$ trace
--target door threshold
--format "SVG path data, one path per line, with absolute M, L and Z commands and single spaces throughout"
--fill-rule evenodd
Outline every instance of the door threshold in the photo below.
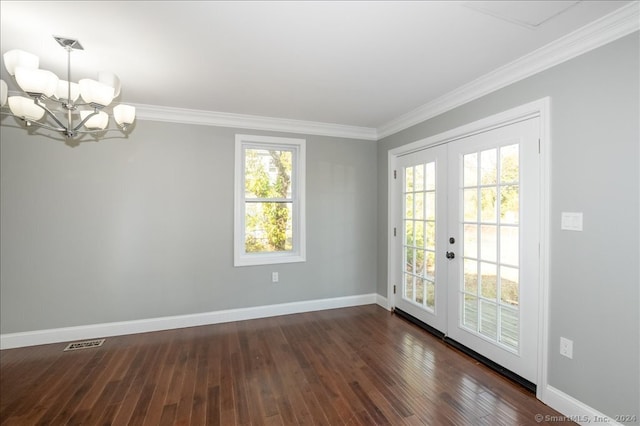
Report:
M 536 384 L 509 370 L 462 344 L 448 337 L 444 333 L 425 323 L 412 315 L 397 308 L 394 308 L 393 313 L 414 324 L 440 339 L 446 344 L 470 357 L 475 360 L 490 368 L 504 377 L 519 385 L 535 395 L 537 388 Z

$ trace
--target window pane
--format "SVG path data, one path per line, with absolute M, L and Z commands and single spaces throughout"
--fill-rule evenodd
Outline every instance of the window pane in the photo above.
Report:
M 292 251 L 292 203 L 288 202 L 278 203 L 267 203 L 249 202 L 245 204 L 245 252 L 250 253 Z
M 249 199 L 252 198 L 291 198 L 292 153 L 292 151 L 286 150 L 278 150 L 256 149 L 247 148 L 245 151 L 245 197 Z

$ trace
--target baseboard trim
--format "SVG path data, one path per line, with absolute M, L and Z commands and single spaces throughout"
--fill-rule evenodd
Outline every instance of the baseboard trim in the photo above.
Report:
M 379 303 L 381 296 L 373 293 L 369 294 L 303 301 L 271 305 L 217 311 L 193 314 L 98 324 L 14 333 L 0 334 L 0 350 L 94 338 L 133 334 L 222 323 L 254 319 L 291 314 Z
M 390 310 L 390 309 L 387 298 L 378 294 L 376 294 L 376 304 L 388 310 Z
M 591 425 L 595 424 L 600 425 L 622 426 L 622 423 L 615 422 L 615 420 L 552 386 L 548 385 L 543 390 L 540 400 L 552 408 L 560 412 L 564 417 L 561 419 L 552 419 L 558 422 L 570 420 L 582 425 Z

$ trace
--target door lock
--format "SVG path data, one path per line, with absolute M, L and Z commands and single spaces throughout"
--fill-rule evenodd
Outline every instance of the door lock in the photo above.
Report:
M 446 252 L 446 258 L 449 259 L 454 259 L 455 257 L 455 253 L 453 252 Z

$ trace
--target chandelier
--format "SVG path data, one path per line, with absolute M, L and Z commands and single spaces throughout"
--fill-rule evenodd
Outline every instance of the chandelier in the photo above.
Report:
M 118 127 L 108 128 L 109 116 L 104 110 L 120 93 L 120 80 L 115 74 L 108 72 L 98 72 L 98 80 L 82 79 L 77 83 L 71 82 L 71 51 L 76 50 L 84 50 L 78 40 L 54 36 L 55 40 L 67 51 L 67 80 L 61 80 L 53 72 L 39 68 L 39 56 L 17 49 L 11 50 L 3 55 L 5 67 L 25 96 L 8 96 L 8 87 L 5 81 L 0 80 L 0 107 L 4 108 L 7 101 L 10 112 L 2 111 L 3 114 L 11 115 L 23 121 L 27 127 L 35 126 L 58 132 L 70 139 L 80 135 L 118 130 L 124 132 L 135 121 L 135 107 L 121 104 L 113 107 L 111 112 Z M 78 102 L 80 97 L 83 102 Z

